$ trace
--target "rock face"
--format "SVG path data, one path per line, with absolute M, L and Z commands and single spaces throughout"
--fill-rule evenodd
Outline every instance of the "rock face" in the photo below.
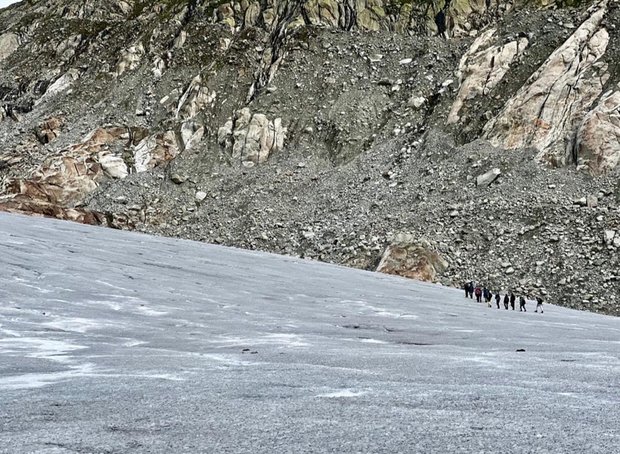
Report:
M 27 206 L 46 205 L 74 206 L 81 204 L 86 197 L 98 187 L 99 183 L 107 178 L 118 179 L 125 179 L 131 171 L 138 173 L 147 171 L 174 158 L 178 153 L 175 137 L 172 133 L 143 137 L 148 131 L 139 129 L 127 129 L 119 127 L 97 128 L 90 133 L 79 143 L 71 146 L 61 152 L 59 156 L 46 159 L 39 167 L 26 178 L 12 180 L 6 190 L 6 202 L 12 204 L 28 202 Z M 51 119 L 42 124 L 42 131 L 52 131 L 60 127 L 60 119 Z M 129 168 L 122 155 L 132 153 L 133 168 Z
M 525 50 L 528 44 L 528 39 L 524 37 L 501 45 L 489 45 L 496 33 L 496 29 L 490 29 L 479 36 L 461 59 L 458 72 L 460 81 L 460 87 L 457 95 L 447 120 L 449 124 L 456 123 L 459 119 L 458 114 L 466 100 L 470 100 L 481 95 L 487 96 L 498 84 L 503 78 L 513 63 Z
M 577 133 L 577 141 L 575 147 L 579 165 L 587 166 L 593 174 L 599 174 L 606 173 L 616 168 L 620 160 L 620 91 L 609 91 L 602 96 L 597 105 L 585 117 Z
M 449 264 L 435 251 L 431 250 L 430 244 L 426 240 L 416 241 L 412 235 L 404 234 L 399 234 L 385 251 L 377 268 L 378 272 L 398 275 L 409 278 L 432 282 L 436 280 L 438 274 L 446 270 Z
M 245 108 L 235 113 L 234 120 L 228 120 L 225 125 L 218 130 L 218 141 L 221 146 L 230 151 L 233 159 L 241 162 L 244 166 L 249 167 L 265 162 L 272 153 L 282 150 L 287 131 L 282 125 L 282 121 L 279 117 L 270 122 L 264 114 L 251 114 L 249 108 Z
M 620 314 L 620 235 L 604 233 L 620 231 L 619 137 L 620 75 L 620 9 L 613 0 L 565 7 L 566 2 L 447 0 L 420 2 L 385 0 L 224 1 L 51 0 L 16 4 L 0 14 L 0 208 L 311 258 L 375 271 L 378 263 L 391 272 L 457 286 L 465 279 L 483 280 L 496 290 L 511 288 L 572 307 Z M 395 232 L 411 234 L 392 243 Z
M 486 137 L 495 145 L 510 149 L 533 147 L 538 150 L 538 159 L 554 166 L 563 166 L 576 162 L 576 145 L 580 140 L 575 134 L 601 92 L 609 77 L 606 63 L 602 60 L 609 42 L 609 33 L 602 23 L 607 12 L 607 1 L 603 1 L 593 10 L 591 15 L 570 37 L 565 43 L 552 53 L 542 66 L 531 76 L 526 84 L 506 105 L 500 114 L 485 126 Z

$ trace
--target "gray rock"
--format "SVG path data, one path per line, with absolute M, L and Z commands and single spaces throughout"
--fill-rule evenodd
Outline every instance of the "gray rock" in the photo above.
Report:
M 494 182 L 501 174 L 500 168 L 495 168 L 477 177 L 476 180 L 476 186 L 488 186 Z
M 613 241 L 616 234 L 616 231 L 614 230 L 605 230 L 604 233 L 604 238 L 605 244 L 612 244 Z
M 175 183 L 176 184 L 183 184 L 186 180 L 187 182 L 187 176 L 178 174 L 179 173 L 175 173 L 171 175 L 171 181 Z
M 575 199 L 573 200 L 573 204 L 576 205 L 584 207 L 587 206 L 587 198 L 585 197 L 581 197 L 583 198 Z
M 425 97 L 421 96 L 413 96 L 408 100 L 408 104 L 413 107 L 417 109 L 420 109 L 423 105 L 427 103 L 427 99 Z
M 594 208 L 598 207 L 598 199 L 597 197 L 593 195 L 590 195 L 587 197 L 586 206 L 590 208 Z

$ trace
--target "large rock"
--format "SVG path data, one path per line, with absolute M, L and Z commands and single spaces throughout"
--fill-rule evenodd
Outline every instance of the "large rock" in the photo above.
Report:
M 357 17 L 357 24 L 360 29 L 371 31 L 377 31 L 381 29 L 382 20 L 387 16 L 383 8 L 383 4 L 381 0 L 367 0 L 366 5 L 358 10 Z
M 495 168 L 483 174 L 478 176 L 476 180 L 476 186 L 488 186 L 494 182 L 501 174 L 500 168 Z
M 36 129 L 35 133 L 40 143 L 45 144 L 49 143 L 56 139 L 60 135 L 61 129 L 64 124 L 64 118 L 58 117 L 51 117 L 45 121 Z
M 142 43 L 139 43 L 121 52 L 121 56 L 116 66 L 114 74 L 116 77 L 120 77 L 124 72 L 134 70 L 140 64 L 141 60 L 145 53 L 144 47 Z
M 304 4 L 303 8 L 309 23 L 313 25 L 325 25 L 335 27 L 339 25 L 340 14 L 339 7 L 339 2 L 335 0 L 310 0 Z
M 33 200 L 26 197 L 18 196 L 12 196 L 8 197 L 0 197 L 0 211 L 38 216 L 49 217 L 92 225 L 109 225 L 105 215 L 101 213 L 80 208 L 69 208 L 60 206 L 56 204 L 38 200 Z
M 48 87 L 43 96 L 35 101 L 35 105 L 38 105 L 52 98 L 58 94 L 68 90 L 74 83 L 74 82 L 80 78 L 80 73 L 78 69 L 72 68 L 65 73 L 57 79 Z
M 10 56 L 14 52 L 18 49 L 20 44 L 19 37 L 15 34 L 11 32 L 0 35 L 0 62 L 1 62 Z
M 245 167 L 265 162 L 271 154 L 280 150 L 284 147 L 287 130 L 282 124 L 282 120 L 278 117 L 272 121 L 263 114 L 252 114 L 249 108 L 243 108 L 235 113 L 234 120 L 227 121 L 225 125 L 218 130 L 218 141 L 223 148 L 230 149 L 233 158 L 240 161 Z
M 377 271 L 425 281 L 434 281 L 438 273 L 442 272 L 448 267 L 448 263 L 436 252 L 432 250 L 429 244 L 425 240 L 417 241 L 412 235 L 406 234 L 399 234 L 390 245 L 386 249 L 378 266 Z
M 98 154 L 98 160 L 106 174 L 112 178 L 121 179 L 128 177 L 128 169 L 126 164 L 122 158 L 108 153 L 103 152 Z
M 459 120 L 459 113 L 465 101 L 481 95 L 487 95 L 503 78 L 516 58 L 524 52 L 528 45 L 528 38 L 522 38 L 500 45 L 490 46 L 496 33 L 495 29 L 490 29 L 478 37 L 467 52 L 461 59 L 458 72 L 460 84 L 459 90 L 448 117 L 448 124 L 455 123 Z
M 164 133 L 146 137 L 136 144 L 133 151 L 134 157 L 134 168 L 137 173 L 145 172 L 154 168 L 161 164 L 168 162 L 175 158 L 180 152 L 179 146 L 175 135 L 173 131 L 168 131 Z
M 62 206 L 72 205 L 81 201 L 85 195 L 93 191 L 97 186 L 97 181 L 102 175 L 102 167 L 95 159 L 89 156 L 63 157 L 49 159 L 27 179 L 20 179 L 12 181 L 7 189 L 8 194 L 21 196 L 21 198 L 38 202 L 45 202 Z
M 216 98 L 216 93 L 203 86 L 202 77 L 199 75 L 192 79 L 188 87 L 178 100 L 176 111 L 176 118 L 179 119 L 188 120 L 193 118 L 204 109 L 207 107 L 212 106 Z
M 181 126 L 181 138 L 183 149 L 183 151 L 188 151 L 195 147 L 200 141 L 204 135 L 205 129 L 202 125 L 191 120 L 184 122 Z
M 555 166 L 562 166 L 574 161 L 575 132 L 591 107 L 602 91 L 603 86 L 608 78 L 607 66 L 602 60 L 609 42 L 609 34 L 602 24 L 607 10 L 607 2 L 602 2 L 599 8 L 557 49 L 550 56 L 513 98 L 509 100 L 498 116 L 490 120 L 484 127 L 484 134 L 494 145 L 510 149 L 534 147 L 538 150 L 537 159 Z

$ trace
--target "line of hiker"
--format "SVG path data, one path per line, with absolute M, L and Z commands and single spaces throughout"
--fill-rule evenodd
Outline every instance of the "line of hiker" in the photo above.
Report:
M 497 309 L 501 309 L 502 297 L 498 291 L 494 296 L 492 293 L 486 286 L 475 286 L 473 281 L 465 283 L 464 287 L 465 293 L 465 297 L 473 298 L 475 295 L 477 303 L 482 303 L 482 299 L 484 299 L 490 309 L 492 306 L 492 301 L 494 297 Z M 510 308 L 514 311 L 517 298 L 515 294 L 511 291 L 503 295 L 503 305 L 506 311 Z M 536 300 L 537 304 L 534 312 L 538 312 L 543 313 L 543 301 L 541 297 L 537 295 Z M 526 312 L 526 299 L 522 294 L 519 298 L 519 311 Z

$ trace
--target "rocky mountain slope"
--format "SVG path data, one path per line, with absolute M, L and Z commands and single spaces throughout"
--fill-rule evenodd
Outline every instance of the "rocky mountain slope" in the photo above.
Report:
M 513 289 L 569 306 L 620 315 L 620 191 L 617 166 L 620 155 L 620 11 L 617 1 L 586 2 L 434 0 L 416 2 L 404 0 L 220 1 L 44 0 L 22 2 L 0 12 L 0 210 L 23 212 L 301 256 L 457 285 L 472 278 L 502 290 Z

